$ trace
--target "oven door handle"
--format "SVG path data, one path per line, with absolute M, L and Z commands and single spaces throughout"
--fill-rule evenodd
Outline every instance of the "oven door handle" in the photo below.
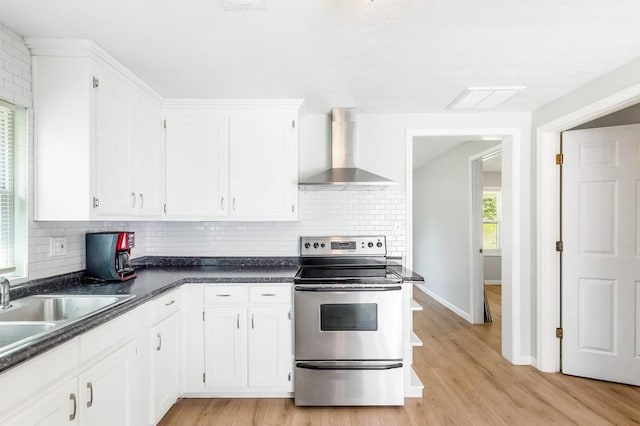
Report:
M 347 286 L 343 287 L 325 286 L 314 286 L 314 287 L 296 286 L 294 287 L 295 291 L 320 292 L 369 292 L 392 291 L 398 291 L 402 289 L 402 287 L 398 285 L 399 286 L 389 286 L 369 287 Z
M 330 364 L 330 365 L 318 363 L 297 362 L 295 367 L 300 368 L 314 370 L 387 370 L 401 368 L 404 366 L 401 362 L 385 364 L 370 364 L 366 363 L 360 364 Z

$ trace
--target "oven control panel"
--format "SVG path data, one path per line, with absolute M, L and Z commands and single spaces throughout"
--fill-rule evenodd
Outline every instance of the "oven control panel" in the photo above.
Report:
M 301 256 L 374 256 L 386 256 L 386 240 L 385 236 L 374 236 L 356 237 L 352 236 L 334 237 L 300 237 L 300 252 Z

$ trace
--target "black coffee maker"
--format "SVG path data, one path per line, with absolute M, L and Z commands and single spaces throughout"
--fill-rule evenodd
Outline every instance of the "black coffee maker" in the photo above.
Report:
M 99 233 L 86 233 L 86 273 L 90 277 L 111 281 L 125 281 L 136 277 L 135 271 L 130 262 L 131 250 L 135 245 L 135 233 L 131 232 L 99 232 Z

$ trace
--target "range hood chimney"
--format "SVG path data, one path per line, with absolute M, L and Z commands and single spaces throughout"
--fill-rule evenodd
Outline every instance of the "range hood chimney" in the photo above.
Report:
M 356 108 L 332 108 L 332 167 L 299 183 L 299 187 L 304 190 L 379 190 L 396 183 L 391 180 L 374 174 L 356 167 L 355 163 L 356 145 Z

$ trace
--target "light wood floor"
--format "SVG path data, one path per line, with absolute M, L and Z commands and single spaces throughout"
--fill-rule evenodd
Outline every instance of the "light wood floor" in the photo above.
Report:
M 499 308 L 492 310 L 494 323 L 475 326 L 469 324 L 416 289 L 414 298 L 425 307 L 423 311 L 414 313 L 414 329 L 425 345 L 414 350 L 414 367 L 425 386 L 422 399 L 405 399 L 405 407 L 296 408 L 291 399 L 182 399 L 172 408 L 160 424 L 165 425 L 446 425 L 535 425 L 558 424 L 600 425 L 625 425 L 640 424 L 640 388 L 555 374 L 542 373 L 529 366 L 514 366 L 500 357 Z M 490 294 L 490 308 L 494 308 L 495 294 Z

